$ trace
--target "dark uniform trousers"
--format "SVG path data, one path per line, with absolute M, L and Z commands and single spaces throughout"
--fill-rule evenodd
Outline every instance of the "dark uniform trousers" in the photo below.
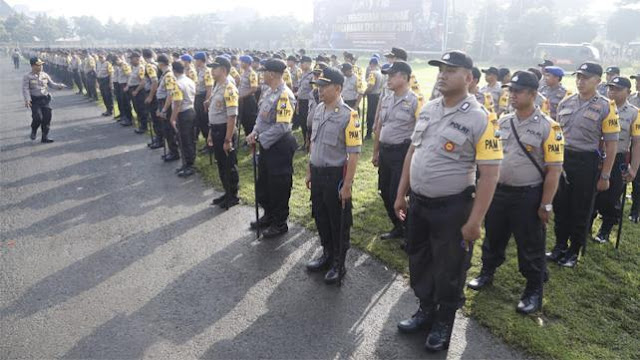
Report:
M 113 94 L 115 98 L 116 103 L 120 112 L 121 117 L 122 115 L 122 111 L 123 107 L 122 102 L 122 89 L 120 83 L 114 81 L 113 86 Z
M 239 99 L 239 107 L 238 109 L 240 122 L 244 129 L 245 135 L 248 136 L 252 132 L 255 125 L 258 109 L 256 100 L 254 96 L 246 96 Z
M 408 236 L 407 251 L 409 259 L 410 284 L 420 302 L 421 307 L 426 311 L 438 305 L 441 312 L 451 314 L 464 304 L 465 299 L 463 291 L 467 273 L 472 255 L 472 247 L 468 252 L 464 249 L 461 229 L 468 219 L 473 205 L 474 187 L 470 187 L 461 193 L 450 196 L 435 198 L 428 198 L 412 192 L 408 215 Z
M 83 87 L 86 91 L 86 96 L 90 96 L 89 90 L 87 84 L 87 78 L 86 73 L 82 72 L 80 72 L 80 77 Z
M 160 120 L 161 122 L 164 138 L 166 141 L 166 145 L 168 149 L 169 154 L 174 155 L 179 155 L 179 152 L 177 140 L 177 135 L 175 129 L 171 125 L 169 120 L 171 117 L 171 108 L 170 106 L 166 113 L 166 119 Z M 160 99 L 159 101 L 164 105 L 164 99 Z
M 625 165 L 627 153 L 617 153 L 610 176 L 610 185 L 608 190 L 597 193 L 595 203 L 592 220 L 596 217 L 598 213 L 602 215 L 602 222 L 601 231 L 607 234 L 611 231 L 614 225 L 618 223 L 620 212 L 621 201 L 620 202 L 624 186 L 621 167 Z
M 576 255 L 585 244 L 588 228 L 591 223 L 591 216 L 596 194 L 597 179 L 600 173 L 599 167 L 600 157 L 596 152 L 578 152 L 570 150 L 565 150 L 564 167 L 566 174 L 566 181 L 561 177 L 558 191 L 553 201 L 554 213 L 554 228 L 556 239 L 556 249 L 563 250 L 568 250 Z M 570 238 L 571 240 L 570 246 L 567 245 Z
M 193 128 L 195 120 L 195 109 L 189 109 L 179 113 L 176 123 L 176 126 L 178 130 L 179 144 L 183 159 L 185 165 L 190 167 L 194 165 L 196 154 L 196 143 Z
M 527 290 L 534 290 L 542 289 L 544 274 L 546 270 L 545 249 L 545 227 L 538 215 L 543 189 L 542 185 L 536 186 L 517 187 L 498 185 L 497 189 L 485 219 L 486 236 L 482 245 L 482 273 L 489 275 L 493 275 L 495 271 L 505 260 L 505 252 L 509 239 L 513 233 L 517 246 L 519 271 L 527 280 Z
M 380 97 L 380 94 L 367 94 L 367 108 L 366 121 L 367 129 L 366 136 L 370 137 L 373 131 L 374 121 L 375 123 L 375 117 Z
M 330 255 L 331 261 L 338 260 L 343 264 L 346 253 L 350 246 L 350 230 L 352 223 L 352 208 L 350 200 L 342 209 L 342 203 L 339 197 L 339 191 L 343 181 L 344 167 L 315 167 L 311 166 L 311 193 L 312 213 L 320 238 L 321 244 L 326 254 Z M 342 230 L 343 238 L 339 238 Z
M 13 56 L 14 69 L 19 69 L 20 61 L 20 57 L 18 56 Z
M 122 104 L 118 103 L 120 113 L 122 118 L 123 116 L 128 122 L 133 120 L 131 104 L 132 100 L 129 92 L 123 89 L 128 85 L 125 83 L 119 83 L 120 93 L 121 99 L 121 103 Z
M 234 134 L 232 141 L 234 148 L 229 154 L 225 153 L 223 146 L 225 140 L 227 128 L 227 124 L 217 124 L 215 125 L 210 125 L 211 136 L 213 143 L 214 154 L 217 164 L 219 176 L 226 194 L 237 197 L 238 191 L 239 177 L 237 165 L 237 150 L 235 149 L 235 145 L 237 136 Z
M 206 93 L 202 93 L 196 94 L 194 101 L 194 107 L 196 115 L 195 126 L 194 124 L 195 139 L 197 140 L 200 133 L 207 140 L 209 130 L 208 115 L 206 111 L 205 112 L 204 102 L 206 99 Z
M 87 84 L 86 85 L 88 94 L 92 99 L 96 100 L 98 99 L 97 92 L 97 77 L 95 71 L 91 71 L 86 74 L 86 80 Z
M 152 123 L 153 131 L 153 135 L 160 138 L 162 141 L 164 131 L 163 130 L 162 125 L 159 118 L 156 114 L 159 104 L 157 99 L 154 95 L 150 103 L 149 104 L 145 104 L 146 110 L 150 119 Z M 148 95 L 148 93 L 145 94 Z
M 637 216 L 640 212 L 640 175 L 637 174 L 633 182 L 632 199 L 632 205 L 630 214 L 633 216 Z
M 145 130 L 147 129 L 147 120 L 148 116 L 146 108 L 144 101 L 147 95 L 146 91 L 143 89 L 138 92 L 134 97 L 133 92 L 135 88 L 129 87 L 129 96 L 131 99 L 133 104 L 133 108 L 137 114 L 138 124 L 139 128 Z
M 260 146 L 260 155 L 258 159 L 258 171 L 257 198 L 258 202 L 263 208 L 265 212 L 265 217 L 272 221 L 271 223 L 277 225 L 285 225 L 289 214 L 289 202 L 292 186 L 293 164 L 293 158 L 297 145 L 296 141 L 291 133 L 287 133 L 267 150 Z
M 73 78 L 76 85 L 77 86 L 80 93 L 83 93 L 84 88 L 82 80 L 80 75 L 80 71 L 78 70 L 74 70 L 73 73 Z
M 107 111 L 109 112 L 113 112 L 113 99 L 110 81 L 110 77 L 106 77 L 102 78 L 98 78 L 98 82 L 102 98 Z
M 309 108 L 309 99 L 299 99 L 297 105 L 299 110 L 298 111 L 297 120 L 302 132 L 303 139 L 306 139 L 308 133 L 307 120 Z
M 48 135 L 50 127 L 50 123 L 52 118 L 52 111 L 50 105 L 51 98 L 50 94 L 45 96 L 31 96 L 32 106 L 31 104 L 32 120 L 31 127 L 34 132 L 40 127 L 42 128 L 42 137 L 46 137 Z
M 407 143 L 392 145 L 380 143 L 379 155 L 378 180 L 378 188 L 389 218 L 395 227 L 401 227 L 402 223 L 396 216 L 394 208 L 394 204 L 405 158 L 411 142 L 405 142 Z

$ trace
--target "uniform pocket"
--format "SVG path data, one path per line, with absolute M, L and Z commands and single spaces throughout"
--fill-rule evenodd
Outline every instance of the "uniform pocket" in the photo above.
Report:
M 454 130 L 449 129 L 444 131 L 440 138 L 439 145 L 440 145 L 438 149 L 439 153 L 449 158 L 457 160 L 461 157 L 462 147 L 467 139 L 465 135 Z
M 418 123 L 416 124 L 414 132 L 411 138 L 413 146 L 418 147 L 421 145 L 424 133 L 428 125 L 429 124 L 425 121 L 418 121 Z

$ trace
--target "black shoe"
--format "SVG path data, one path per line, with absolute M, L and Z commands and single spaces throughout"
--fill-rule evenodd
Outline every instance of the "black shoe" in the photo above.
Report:
M 145 134 L 146 133 L 146 129 L 138 128 L 134 130 L 135 133 L 141 135 L 141 134 Z
M 364 140 L 371 140 L 372 138 L 371 134 L 367 134 L 364 138 Z
M 636 223 L 636 224 L 640 222 L 640 216 L 637 214 L 632 214 L 629 216 L 629 220 L 634 223 Z
M 264 238 L 266 239 L 273 238 L 280 236 L 288 232 L 288 226 L 286 223 L 280 225 L 272 224 L 262 233 Z
M 53 143 L 54 141 L 54 140 L 47 137 L 43 137 L 41 140 L 41 143 Z
M 36 138 L 37 132 L 37 129 L 36 131 L 32 130 L 30 135 L 30 139 L 33 140 L 37 139 Z
M 542 308 L 542 290 L 535 290 L 537 291 L 532 291 L 528 293 L 526 291 L 522 296 L 520 301 L 517 305 L 516 310 L 519 313 L 527 315 L 536 312 Z
M 258 223 L 255 222 L 257 221 L 252 221 L 250 224 L 250 229 L 254 230 L 258 229 L 257 228 L 259 222 L 260 228 L 269 228 L 267 227 L 271 226 L 271 220 L 265 215 L 259 218 Z
M 193 175 L 194 173 L 195 175 L 195 171 L 192 167 L 188 166 L 183 170 L 178 173 L 178 176 L 181 177 L 185 177 L 185 178 Z
M 425 343 L 425 349 L 429 351 L 434 352 L 445 350 L 448 348 L 455 318 L 455 311 L 452 313 L 442 314 L 445 310 L 440 309 L 436 317 L 436 321 L 430 331 Z
M 306 267 L 309 272 L 318 272 L 328 270 L 333 261 L 332 262 L 332 257 L 327 253 L 323 251 L 323 253 L 319 258 L 312 260 L 307 263 Z
M 556 262 L 557 262 L 562 258 L 563 258 L 566 252 L 566 250 L 558 248 L 559 247 L 554 247 L 554 249 L 550 252 L 546 252 L 546 257 L 547 261 Z
M 563 267 L 572 268 L 576 266 L 578 262 L 578 255 L 573 253 L 574 252 L 567 252 L 563 258 L 558 261 L 558 264 Z
M 121 126 L 126 127 L 131 126 L 133 125 L 132 120 L 124 118 L 126 119 L 122 120 L 119 122 Z
M 402 333 L 409 334 L 417 333 L 421 331 L 425 331 L 429 329 L 433 322 L 434 311 L 431 309 L 425 312 L 421 307 L 411 318 L 400 321 L 397 325 L 398 330 Z
M 180 156 L 176 154 L 168 154 L 165 156 L 163 156 L 163 160 L 166 162 L 170 162 L 175 161 L 180 159 Z
M 217 205 L 223 203 L 226 199 L 226 194 L 224 194 L 216 198 L 214 198 L 211 204 L 212 205 Z
M 346 273 L 346 269 L 344 266 L 340 266 L 336 264 L 334 264 L 329 271 L 325 274 L 324 279 L 325 284 L 331 285 L 330 284 L 340 283 L 342 279 Z
M 609 242 L 609 233 L 606 233 L 601 230 L 600 230 L 597 235 L 593 238 L 593 241 L 603 244 Z
M 100 115 L 104 117 L 112 116 L 114 114 L 110 111 L 107 111 L 103 113 Z
M 212 149 L 210 147 L 206 146 L 205 146 L 199 150 L 199 153 L 202 154 L 207 154 L 212 152 Z
M 175 169 L 175 173 L 178 174 L 184 170 L 185 170 L 187 166 L 185 165 L 184 165 L 179 168 Z
M 493 281 L 493 275 L 481 273 L 478 277 L 473 279 L 467 283 L 467 287 L 473 290 L 478 291 Z
M 395 227 L 390 231 L 386 233 L 381 234 L 380 237 L 381 240 L 387 240 L 394 239 L 403 238 L 405 234 L 403 228 L 399 226 Z
M 231 196 L 227 198 L 223 203 L 219 204 L 220 207 L 228 210 L 230 208 L 234 206 L 239 204 L 240 201 L 238 197 L 236 196 Z
M 120 114 L 116 116 L 114 116 L 114 120 L 115 118 L 116 120 L 121 118 L 121 114 Z
M 150 149 L 155 149 L 162 148 L 163 146 L 163 141 L 160 140 L 162 139 L 155 139 L 153 140 L 155 141 L 148 145 Z

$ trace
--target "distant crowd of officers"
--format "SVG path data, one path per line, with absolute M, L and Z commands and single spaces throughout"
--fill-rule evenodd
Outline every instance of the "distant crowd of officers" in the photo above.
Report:
M 263 229 L 264 239 L 286 233 L 295 151 L 307 151 L 309 158 L 305 181 L 311 192 L 311 206 L 324 252 L 306 265 L 310 272 L 323 272 L 326 284 L 340 283 L 346 272 L 345 263 L 352 222 L 351 191 L 363 140 L 373 139 L 372 164 L 378 168 L 378 188 L 393 228 L 381 239 L 407 239 L 403 246 L 409 257 L 410 283 L 421 306 L 412 317 L 397 324 L 401 333 L 428 332 L 425 347 L 434 352 L 448 348 L 456 311 L 465 302 L 463 286 L 478 290 L 492 282 L 496 269 L 504 262 L 506 245 L 513 234 L 517 245 L 519 268 L 527 283 L 515 310 L 526 315 L 542 310 L 543 284 L 548 280 L 547 261 L 574 268 L 598 213 L 603 221 L 594 240 L 607 244 L 613 226 L 621 220 L 621 198 L 627 183 L 635 180 L 630 219 L 637 224 L 640 205 L 640 183 L 636 175 L 640 164 L 640 74 L 624 78 L 617 67 L 604 68 L 589 61 L 575 69 L 577 93 L 572 95 L 562 84 L 564 70 L 547 59 L 536 68 L 513 72 L 493 67 L 480 71 L 465 52 L 450 50 L 428 64 L 440 68 L 429 102 L 425 100 L 408 60 L 407 51 L 395 47 L 382 56 L 374 54 L 364 69 L 356 64 L 356 56 L 346 51 L 340 63 L 335 55 L 306 56 L 304 49 L 288 56 L 284 52 L 192 51 L 148 50 L 30 50 L 32 71 L 23 78 L 24 101 L 33 111 L 32 140 L 41 125 L 43 142 L 47 137 L 51 117 L 49 87 L 75 86 L 93 102 L 100 93 L 105 106 L 104 116 L 114 116 L 114 97 L 120 111 L 116 117 L 122 126 L 136 125 L 136 134 L 152 133 L 150 149 L 165 148 L 164 161 L 183 160 L 177 176 L 192 176 L 198 135 L 208 140 L 201 153 L 213 151 L 224 193 L 212 203 L 228 209 L 238 203 L 237 148 L 245 145 L 257 152 L 257 200 L 265 213 L 250 226 Z M 482 269 L 478 277 L 466 283 L 474 241 L 480 238 L 482 224 L 487 231 L 482 246 Z M 556 245 L 546 254 L 545 231 L 553 212 Z M 291 130 L 300 127 L 304 144 L 299 145 Z M 487 85 L 478 87 L 483 73 Z M 244 131 L 242 146 L 239 139 L 241 127 Z

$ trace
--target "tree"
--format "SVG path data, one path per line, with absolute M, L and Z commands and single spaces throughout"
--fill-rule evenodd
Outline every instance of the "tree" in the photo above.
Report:
M 38 15 L 34 20 L 34 25 L 33 29 L 35 36 L 42 40 L 48 45 L 54 43 L 56 39 L 62 36 L 62 32 L 59 30 L 57 22 L 53 19 L 45 15 Z
M 4 26 L 12 41 L 17 42 L 29 42 L 33 41 L 33 28 L 31 23 L 25 15 L 21 14 L 13 14 L 6 18 L 4 22 Z
M 570 22 L 559 25 L 557 34 L 558 38 L 558 42 L 573 43 L 590 43 L 595 39 L 598 34 L 599 26 L 596 22 L 579 15 Z
M 514 18 L 510 17 L 504 33 L 504 41 L 508 44 L 511 54 L 524 59 L 532 57 L 536 45 L 541 42 L 549 41 L 554 38 L 555 21 L 550 10 L 545 7 L 531 7 L 523 11 L 521 16 Z
M 92 16 L 81 16 L 77 17 L 72 17 L 75 33 L 80 37 L 84 39 L 91 40 L 100 40 L 104 38 L 105 34 L 104 27 L 99 20 Z
M 495 46 L 499 39 L 499 34 L 502 18 L 496 15 L 497 3 L 493 0 L 488 0 L 480 10 L 474 22 L 474 35 L 471 54 L 479 59 L 486 59 L 494 53 Z
M 465 49 L 468 35 L 467 26 L 468 19 L 466 13 L 456 13 L 451 19 L 450 17 L 449 32 L 447 42 L 447 47 L 450 49 Z
M 612 13 L 607 22 L 607 37 L 608 39 L 617 43 L 622 47 L 627 45 L 630 42 L 640 37 L 640 27 L 638 21 L 640 18 L 640 11 L 630 8 L 621 7 Z

